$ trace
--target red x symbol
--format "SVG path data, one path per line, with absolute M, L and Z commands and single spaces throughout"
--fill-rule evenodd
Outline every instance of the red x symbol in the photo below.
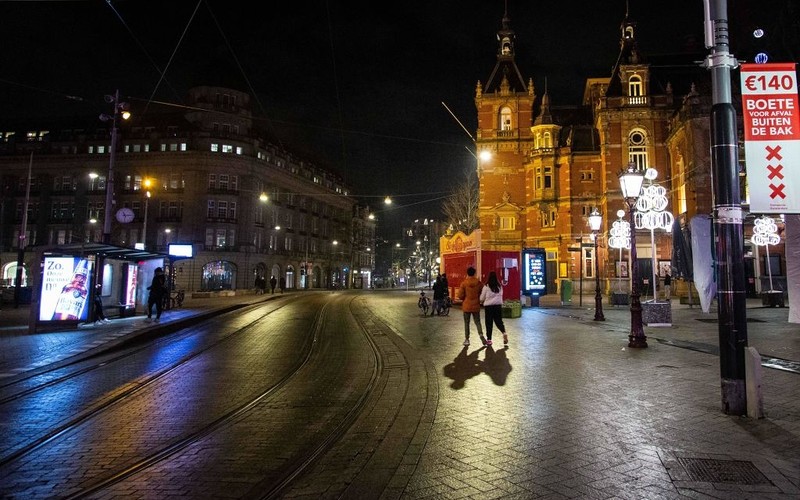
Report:
M 774 167 L 771 165 L 767 165 L 767 167 L 770 173 L 769 172 L 768 179 L 772 179 L 777 176 L 780 180 L 784 178 L 780 171 L 782 170 L 782 165 L 778 164 L 780 165 L 778 165 Z
M 777 158 L 778 160 L 782 160 L 782 156 L 780 154 L 781 146 L 779 145 L 774 148 L 768 147 L 770 146 L 765 146 L 765 148 L 769 154 L 766 157 L 767 160 L 772 160 L 770 159 Z
M 779 196 L 783 199 L 784 198 L 786 198 L 786 196 L 783 192 L 783 187 L 784 189 L 785 185 L 781 184 L 777 186 L 770 184 L 770 188 L 772 189 L 772 194 L 771 192 L 770 197 L 774 199 L 775 198 Z

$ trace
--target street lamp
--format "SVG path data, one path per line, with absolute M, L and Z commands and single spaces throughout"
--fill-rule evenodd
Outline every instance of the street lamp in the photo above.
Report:
M 148 221 L 148 212 L 149 200 L 151 196 L 149 189 L 152 183 L 151 179 L 147 178 L 149 179 L 144 179 L 143 184 L 146 190 L 145 193 L 145 204 L 143 225 L 142 238 L 142 249 L 146 250 L 147 225 Z
M 631 327 L 628 347 L 635 348 L 647 348 L 647 340 L 643 330 L 642 315 L 642 309 L 638 287 L 638 278 L 635 233 L 634 231 L 631 236 L 630 256 L 631 260 L 631 275 L 632 279 L 631 288 Z M 628 207 L 629 213 L 629 222 L 631 229 L 635 228 L 634 211 L 637 199 L 640 194 L 644 176 L 642 172 L 637 170 L 635 163 L 629 163 L 627 169 L 620 173 L 619 177 L 622 194 Z
M 590 227 L 594 237 L 594 250 L 595 272 L 596 289 L 595 292 L 595 313 L 594 320 L 597 321 L 606 321 L 605 320 L 602 308 L 602 296 L 600 286 L 599 266 L 598 245 L 599 233 L 602 222 L 602 216 L 595 206 L 588 218 Z
M 118 117 L 122 117 L 125 121 L 130 118 L 129 105 L 127 102 L 120 102 L 119 97 L 119 90 L 117 90 L 114 96 L 106 95 L 105 99 L 107 103 L 113 103 L 114 110 L 112 115 L 102 114 L 99 117 L 101 121 L 112 121 L 111 138 L 111 142 L 109 154 L 109 164 L 108 175 L 106 181 L 106 195 L 104 211 L 103 243 L 111 243 L 111 224 L 114 184 L 113 172 L 117 142 L 117 131 Z

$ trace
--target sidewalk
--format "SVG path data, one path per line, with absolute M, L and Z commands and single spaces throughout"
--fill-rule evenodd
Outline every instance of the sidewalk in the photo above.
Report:
M 182 307 L 164 311 L 159 323 L 146 321 L 144 314 L 126 318 L 112 317 L 109 324 L 96 325 L 92 323 L 80 324 L 77 329 L 28 334 L 30 306 L 25 304 L 16 309 L 13 304 L 4 303 L 0 309 L 0 380 L 55 363 L 61 363 L 74 356 L 97 350 L 101 350 L 123 342 L 126 338 L 145 333 L 153 333 L 181 328 L 204 318 L 225 312 L 257 302 L 268 300 L 279 295 L 243 295 L 227 297 L 201 298 L 186 297 Z
M 278 296 L 266 294 L 208 298 L 186 297 L 183 307 L 164 312 L 161 323 L 146 323 L 143 315 L 114 319 L 107 325 L 84 324 L 73 330 L 28 334 L 27 327 L 30 309 L 26 304 L 14 309 L 13 304 L 3 304 L 0 315 L 0 379 L 66 359 L 73 356 L 119 343 L 129 336 L 164 329 L 173 329 L 209 316 Z M 748 345 L 755 348 L 770 367 L 800 371 L 800 325 L 788 322 L 788 308 L 771 308 L 762 306 L 760 299 L 747 299 L 747 323 Z M 672 326 L 643 327 L 650 346 L 654 342 L 668 343 L 717 354 L 719 345 L 718 313 L 715 305 L 705 314 L 698 305 L 690 306 L 672 299 Z M 595 327 L 616 331 L 624 341 L 630 330 L 630 306 L 613 306 L 603 302 L 604 321 L 594 321 L 594 295 L 573 296 L 571 303 L 562 304 L 557 294 L 541 296 L 538 309 L 543 312 L 583 322 Z M 534 308 L 523 308 L 523 315 L 529 310 Z

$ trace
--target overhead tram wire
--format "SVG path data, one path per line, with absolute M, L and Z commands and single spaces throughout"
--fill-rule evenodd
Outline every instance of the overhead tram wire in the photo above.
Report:
M 125 28 L 133 39 L 135 43 L 139 46 L 142 51 L 161 77 L 164 78 L 165 73 L 152 58 L 147 50 L 122 16 L 112 3 L 112 0 L 106 0 L 107 5 L 109 6 Z M 176 99 L 180 100 L 181 97 L 176 89 L 170 84 L 168 80 L 165 80 Z

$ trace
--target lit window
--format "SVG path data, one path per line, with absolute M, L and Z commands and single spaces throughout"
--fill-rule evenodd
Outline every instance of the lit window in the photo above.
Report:
M 219 152 L 219 144 L 213 143 L 210 146 L 211 153 L 212 152 Z

